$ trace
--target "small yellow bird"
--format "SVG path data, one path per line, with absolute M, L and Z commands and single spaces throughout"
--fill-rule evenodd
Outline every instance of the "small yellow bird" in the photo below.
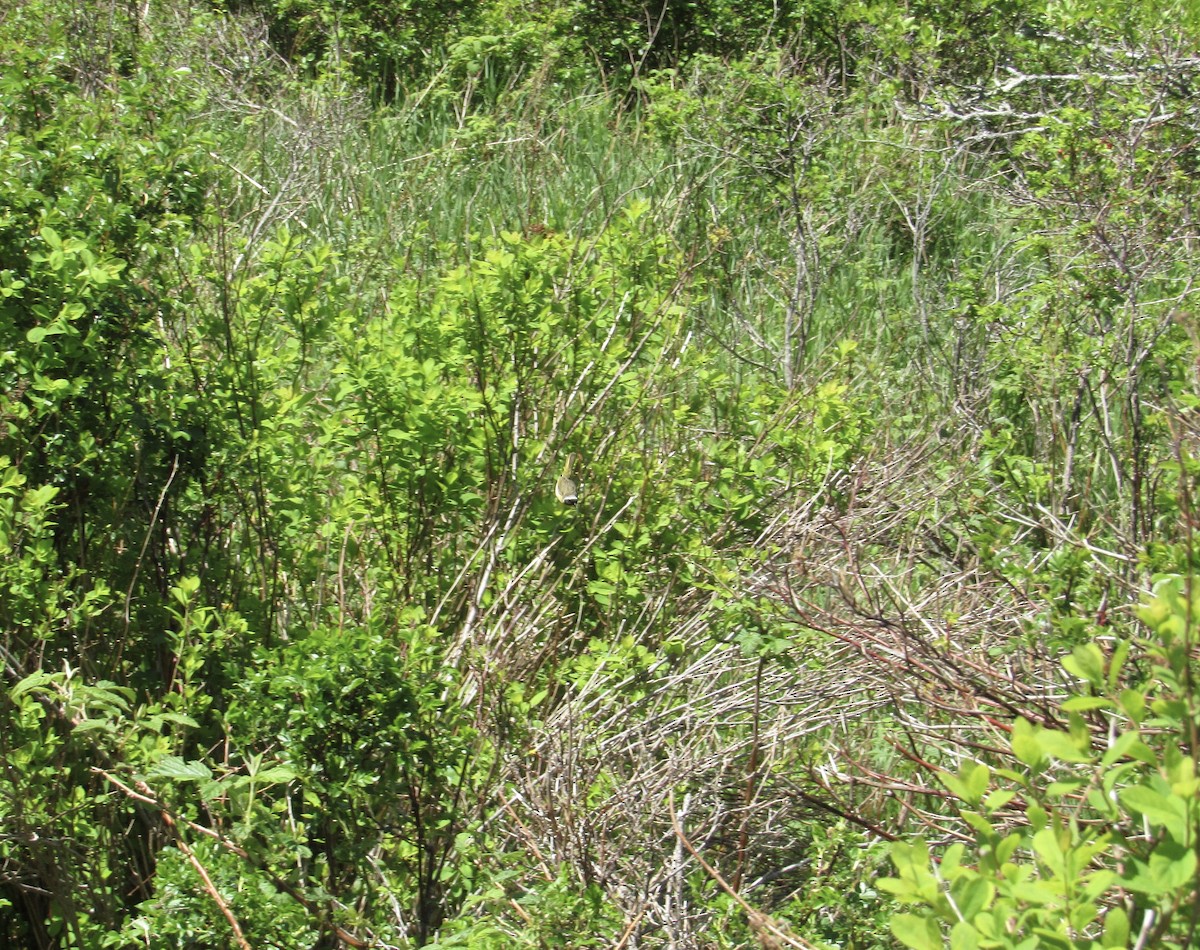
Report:
M 568 455 L 563 472 L 557 480 L 555 486 L 555 494 L 560 503 L 569 506 L 575 506 L 578 501 L 577 483 L 572 479 L 571 475 L 575 458 L 574 453 Z

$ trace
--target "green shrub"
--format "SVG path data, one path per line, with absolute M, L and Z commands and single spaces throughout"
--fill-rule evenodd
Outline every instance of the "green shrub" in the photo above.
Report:
M 881 881 L 880 886 L 919 910 L 894 916 L 890 925 L 897 939 L 916 950 L 952 947 L 1088 948 L 1125 947 L 1133 940 L 1142 946 L 1190 947 L 1197 927 L 1197 849 L 1200 838 L 1200 778 L 1195 767 L 1200 717 L 1193 681 L 1200 595 L 1190 577 L 1162 577 L 1139 611 L 1148 633 L 1133 642 L 1078 645 L 1063 665 L 1079 682 L 1079 691 L 1061 704 L 1066 730 L 1018 718 L 1011 731 L 1012 768 L 965 761 L 956 774 L 942 773 L 942 782 L 959 805 L 964 840 L 933 855 L 922 838 L 895 844 L 892 856 L 899 876 Z

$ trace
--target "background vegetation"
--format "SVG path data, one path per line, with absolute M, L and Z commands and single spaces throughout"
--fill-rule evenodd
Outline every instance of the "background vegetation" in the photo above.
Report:
M 224 3 L 33 0 L 0 7 L 0 940 L 13 947 L 1078 947 L 1191 947 L 1200 939 L 1196 553 L 1200 254 L 1200 14 L 1193 3 L 1128 0 L 894 2 L 248 0 Z M 554 496 L 572 458 L 578 505 Z

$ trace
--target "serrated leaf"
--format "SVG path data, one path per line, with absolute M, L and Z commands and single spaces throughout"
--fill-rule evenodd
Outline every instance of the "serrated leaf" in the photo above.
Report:
M 215 779 L 210 781 L 204 782 L 200 785 L 200 796 L 203 801 L 208 802 L 218 799 L 226 795 L 228 791 L 227 785 L 220 780 Z
M 198 728 L 200 723 L 186 715 L 179 713 L 167 711 L 155 715 L 153 719 L 156 723 L 169 722 L 192 728 Z
M 75 733 L 83 733 L 97 731 L 114 732 L 115 728 L 110 721 L 102 719 L 85 719 L 75 724 L 72 731 Z
M 10 699 L 15 701 L 25 694 L 44 685 L 53 679 L 55 675 L 38 670 L 23 678 L 14 685 L 9 692 Z
M 180 781 L 209 781 L 212 777 L 212 772 L 204 763 L 197 761 L 186 761 L 177 756 L 165 756 L 149 773 L 150 777 L 174 779 Z
M 275 784 L 287 783 L 297 778 L 297 773 L 289 767 L 282 765 L 278 765 L 273 767 L 259 771 L 253 777 L 256 783 Z

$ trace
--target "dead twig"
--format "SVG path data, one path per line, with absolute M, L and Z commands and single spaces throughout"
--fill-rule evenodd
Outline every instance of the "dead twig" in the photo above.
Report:
M 719 872 L 704 859 L 686 836 L 677 816 L 672 792 L 667 799 L 673 829 L 678 839 L 704 870 L 746 913 L 750 927 L 766 950 L 774 950 L 779 947 L 788 946 L 805 950 L 818 950 L 815 946 L 800 938 L 790 934 L 774 919 L 753 907 L 740 896 L 724 879 Z

